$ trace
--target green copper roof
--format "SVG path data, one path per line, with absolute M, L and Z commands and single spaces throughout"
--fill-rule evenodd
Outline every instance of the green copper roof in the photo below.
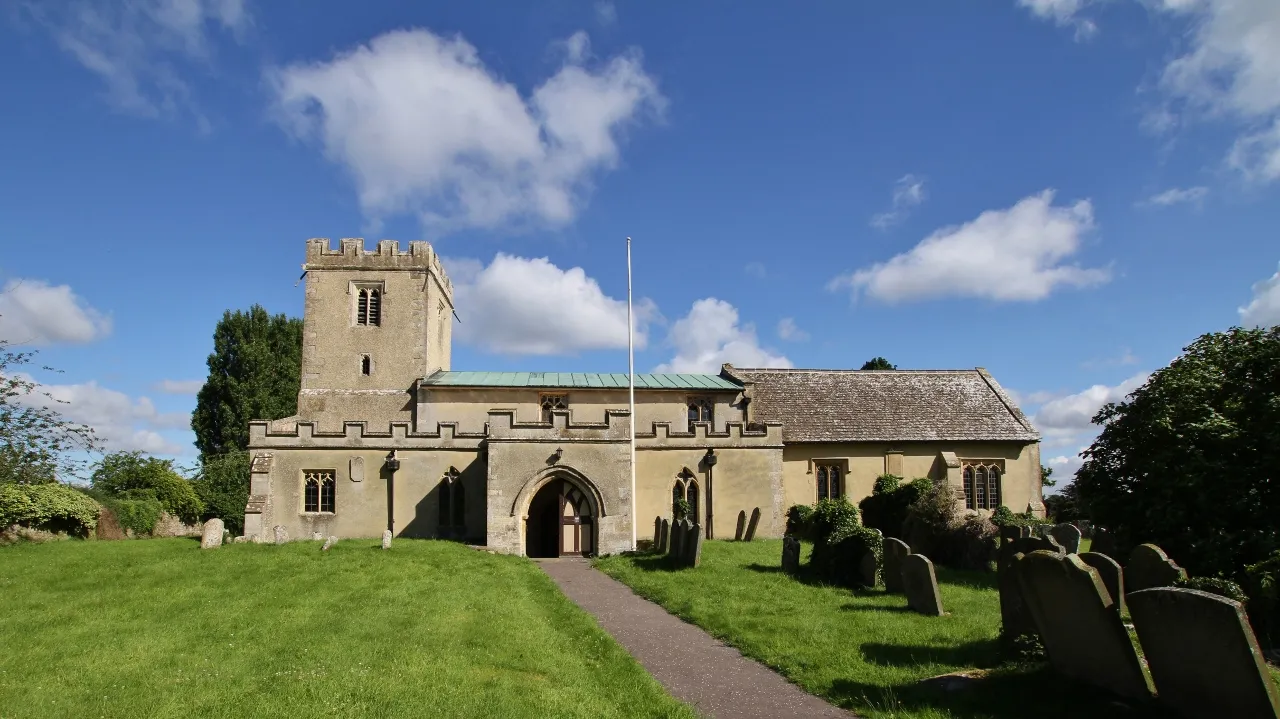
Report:
M 440 371 L 422 380 L 423 385 L 446 387 L 525 387 L 548 388 L 628 388 L 628 373 L 499 372 L 453 371 Z M 741 386 L 718 375 L 710 374 L 671 374 L 637 373 L 635 377 L 635 386 L 640 389 L 707 390 L 741 390 Z

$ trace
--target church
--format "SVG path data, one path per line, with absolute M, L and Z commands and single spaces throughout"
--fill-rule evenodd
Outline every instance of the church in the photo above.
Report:
M 756 369 L 725 365 L 715 374 L 636 374 L 634 418 L 630 413 L 627 373 L 456 371 L 450 366 L 454 289 L 430 243 L 381 241 L 370 251 L 359 238 L 347 238 L 335 250 L 327 238 L 306 243 L 303 360 L 297 415 L 250 423 L 251 484 L 245 519 L 245 535 L 267 539 L 277 525 L 293 536 L 379 537 L 388 529 L 396 536 L 453 538 L 512 554 L 540 557 L 610 554 L 633 549 L 635 538 L 651 537 L 655 520 L 687 507 L 707 538 L 734 538 L 739 513 L 761 510 L 757 536 L 781 537 L 788 507 L 842 496 L 857 504 L 883 473 L 950 484 L 969 510 L 987 512 L 1001 505 L 1043 515 L 1038 432 L 991 375 L 981 368 L 957 370 Z M 633 490 L 630 439 L 634 421 L 636 442 Z

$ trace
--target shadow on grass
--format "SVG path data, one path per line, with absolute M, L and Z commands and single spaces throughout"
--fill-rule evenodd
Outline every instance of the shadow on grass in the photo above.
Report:
M 877 612 L 900 613 L 908 613 L 912 611 L 908 606 L 885 606 L 852 604 L 846 604 L 839 607 L 843 611 L 856 611 Z
M 998 590 L 998 575 L 994 572 L 986 572 L 970 570 L 961 570 L 937 567 L 935 571 L 939 585 L 948 584 L 983 590 Z
M 677 565 L 673 557 L 662 554 L 648 554 L 636 553 L 630 557 L 632 566 L 645 572 L 675 572 L 687 568 Z
M 999 660 L 999 649 L 996 640 L 982 640 L 949 646 L 910 645 L 875 643 L 864 643 L 858 648 L 867 659 L 878 664 L 902 667 L 912 667 L 922 664 L 934 663 L 953 666 L 988 667 L 997 664 Z

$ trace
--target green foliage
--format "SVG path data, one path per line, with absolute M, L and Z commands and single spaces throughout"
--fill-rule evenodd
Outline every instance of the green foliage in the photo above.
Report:
M 0 483 L 0 528 L 16 525 L 49 531 L 60 532 L 85 536 L 96 527 L 99 510 L 99 504 L 84 493 L 64 484 L 56 483 L 28 484 Z
M 1176 580 L 1174 587 L 1197 590 L 1225 597 L 1245 604 L 1249 600 L 1240 585 L 1230 580 L 1212 577 L 1190 577 Z
M 879 529 L 885 536 L 901 538 L 908 508 L 934 486 L 933 480 L 926 478 L 917 478 L 906 484 L 902 484 L 902 478 L 886 474 L 877 478 L 871 495 L 865 498 L 859 503 L 863 524 L 868 527 Z
M 221 518 L 227 530 L 237 535 L 243 533 L 243 518 L 249 494 L 251 456 L 248 452 L 236 451 L 221 455 L 203 457 L 192 484 L 204 507 L 201 519 Z
M 962 569 L 980 570 L 988 568 L 995 552 L 999 530 L 991 521 L 975 513 L 961 513 L 955 490 L 947 484 L 934 485 L 909 507 L 903 526 L 904 540 L 912 547 L 912 552 L 925 555 L 938 565 Z
M 1052 487 L 1056 485 L 1056 480 L 1052 480 L 1051 477 L 1054 471 L 1053 468 L 1045 465 L 1040 465 L 1041 473 L 1041 483 L 1042 487 Z
M 810 557 L 810 566 L 817 575 L 838 583 L 846 572 L 847 546 L 841 551 L 841 544 L 860 529 L 857 509 L 843 497 L 836 499 L 823 499 L 816 504 L 810 521 L 810 532 L 814 547 Z M 857 565 L 854 559 L 854 570 Z
M 12 350 L 10 341 L 0 339 L 0 483 L 31 484 L 54 483 L 59 475 L 70 476 L 82 469 L 82 463 L 74 458 L 73 452 L 96 450 L 100 444 L 91 428 L 65 420 L 57 410 L 57 405 L 67 403 L 53 397 L 23 371 L 23 367 L 31 364 L 36 352 L 19 352 Z
M 1095 442 L 1082 454 L 1086 460 L 1076 476 L 1077 494 L 1091 521 L 1112 530 L 1119 543 L 1152 542 L 1162 547 L 1194 576 L 1224 576 L 1240 580 L 1246 566 L 1264 560 L 1280 547 L 1280 482 L 1276 481 L 1275 467 L 1280 466 L 1280 326 L 1267 329 L 1233 329 L 1201 336 L 1168 366 L 1158 370 L 1123 402 L 1106 404 L 1092 420 L 1103 428 Z
M 296 400 L 300 385 L 302 334 L 303 320 L 279 314 L 271 316 L 258 304 L 246 311 L 226 311 L 214 330 L 214 350 L 207 358 L 209 376 L 197 396 L 197 405 L 192 417 L 192 427 L 202 457 L 246 450 L 248 443 L 248 424 L 250 420 L 271 420 L 291 416 L 297 412 Z
M 860 370 L 897 370 L 896 366 L 892 364 L 885 358 L 878 356 L 864 363 Z
M 785 533 L 798 539 L 812 541 L 812 520 L 814 509 L 811 505 L 793 505 L 787 511 L 787 517 Z
M 1046 509 L 1046 515 L 1054 521 L 1060 523 L 1090 519 L 1084 511 L 1079 500 L 1076 482 L 1072 480 L 1058 493 L 1044 496 L 1044 502 Z
M 692 506 L 685 498 L 681 497 L 674 500 L 673 505 L 673 513 L 674 519 L 679 520 L 689 517 L 692 511 Z
M 106 454 L 93 473 L 91 481 L 94 489 L 107 495 L 121 499 L 156 501 L 162 509 L 186 522 L 193 522 L 198 520 L 204 507 L 193 486 L 173 469 L 172 461 L 143 456 L 141 452 L 126 452 L 121 451 Z M 126 526 L 123 514 L 121 520 L 122 526 Z
M 1248 609 L 1250 620 L 1260 641 L 1267 646 L 1275 646 L 1280 638 L 1280 549 L 1264 560 L 1246 566 L 1244 572 L 1244 589 L 1248 597 Z
M 1029 511 L 1021 513 L 1015 513 L 1006 506 L 1002 505 L 992 512 L 990 519 L 991 523 L 998 527 L 1014 526 L 1023 527 L 1034 527 L 1053 523 L 1037 517 Z
M 155 499 L 118 499 L 116 500 L 107 500 L 106 504 L 116 515 L 121 528 L 127 530 L 132 530 L 136 536 L 148 535 L 153 532 L 163 510 L 161 503 Z

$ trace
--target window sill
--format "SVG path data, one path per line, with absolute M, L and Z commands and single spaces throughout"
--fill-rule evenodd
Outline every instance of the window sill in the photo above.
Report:
M 300 516 L 308 517 L 323 516 L 336 516 L 336 512 L 309 512 L 305 511 L 300 513 Z

